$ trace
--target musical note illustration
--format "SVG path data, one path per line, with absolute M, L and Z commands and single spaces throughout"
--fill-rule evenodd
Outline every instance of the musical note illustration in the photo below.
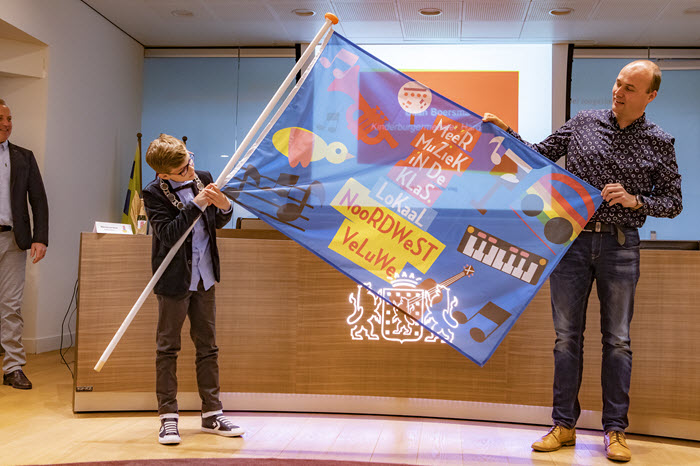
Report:
M 261 176 L 257 169 L 253 165 L 244 166 L 245 171 L 242 177 L 236 176 L 230 180 L 228 185 L 222 189 L 222 192 L 234 201 L 237 201 L 244 188 L 246 183 L 249 178 L 252 178 L 255 186 L 258 187 L 260 183 Z M 232 184 L 233 180 L 237 181 L 238 185 L 234 187 Z
M 334 142 L 327 144 L 322 138 L 311 131 L 300 127 L 292 127 L 279 130 L 274 134 L 272 140 L 275 147 L 278 151 L 288 157 L 290 166 L 295 167 L 300 163 L 302 167 L 306 167 L 312 162 L 325 159 L 334 164 L 339 164 L 353 157 L 348 151 L 346 146 L 340 142 Z
M 356 64 L 359 57 L 345 49 L 341 49 L 331 61 L 322 56 L 319 60 L 320 64 L 325 68 L 329 68 L 338 61 L 336 66 L 332 71 L 334 78 L 333 82 L 328 87 L 327 91 L 340 91 L 350 96 L 353 100 L 357 100 L 357 96 L 359 93 L 359 74 L 360 66 Z M 348 65 L 348 68 L 344 70 L 337 66 L 338 65 Z
M 492 153 L 490 158 L 494 166 L 489 174 L 495 177 L 494 183 L 484 196 L 479 200 L 473 200 L 472 204 L 482 215 L 487 212 L 486 205 L 489 199 L 502 187 L 512 190 L 525 176 L 531 172 L 533 168 L 510 149 L 507 149 L 502 156 L 499 152 L 505 137 L 493 137 L 489 143 L 496 143 L 496 146 Z
M 334 58 L 330 61 L 325 57 L 321 57 L 319 60 L 323 67 L 328 68 L 337 60 L 342 61 L 350 67 L 354 66 L 357 61 L 359 57 L 356 55 L 345 49 L 340 49 Z M 333 74 L 335 78 L 342 78 L 349 70 L 343 71 L 338 68 L 333 69 Z
M 470 324 L 470 336 L 477 342 L 482 343 L 513 315 L 490 301 L 469 319 L 462 311 L 454 311 L 452 314 L 456 321 L 462 325 Z
M 335 133 L 337 129 L 337 126 L 339 122 L 339 118 L 340 112 L 328 112 L 326 118 L 326 124 L 316 124 L 316 128 L 323 131 L 327 130 L 330 133 Z
M 338 61 L 332 71 L 334 79 L 326 90 L 343 92 L 354 101 L 348 108 L 345 115 L 349 130 L 360 140 L 370 145 L 374 145 L 386 140 L 392 150 L 399 144 L 384 126 L 388 119 L 378 105 L 373 108 L 360 93 L 359 84 L 359 76 L 360 66 L 356 64 L 358 60 L 358 56 L 342 48 L 331 61 L 322 56 L 319 61 L 323 67 L 330 68 Z M 341 69 L 338 65 L 342 66 L 347 65 L 348 69 Z
M 300 218 L 307 221 L 310 219 L 302 214 L 305 208 L 313 209 L 315 207 L 308 202 L 312 195 L 321 206 L 325 199 L 325 191 L 322 184 L 315 180 L 306 186 L 298 186 L 299 176 L 294 174 L 280 173 L 276 179 L 260 174 L 255 166 L 247 165 L 242 176 L 236 175 L 222 191 L 226 195 L 241 206 L 258 214 L 272 218 L 302 231 L 306 230 L 291 223 Z M 240 198 L 242 194 L 250 196 L 271 206 L 274 211 L 274 215 L 244 202 Z M 270 199 L 264 192 L 271 192 L 280 198 L 280 204 Z M 271 186 L 263 186 L 263 181 L 267 182 Z M 245 188 L 252 185 L 254 189 Z

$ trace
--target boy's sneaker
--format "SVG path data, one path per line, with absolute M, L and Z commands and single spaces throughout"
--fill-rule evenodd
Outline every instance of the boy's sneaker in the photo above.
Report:
M 202 414 L 202 431 L 228 437 L 234 437 L 244 435 L 244 430 L 238 426 L 233 424 L 230 419 L 223 415 L 223 411 L 219 410 L 219 411 L 210 412 Z
M 178 428 L 178 414 L 165 414 L 160 416 L 161 424 L 158 440 L 160 444 L 179 444 L 181 441 Z

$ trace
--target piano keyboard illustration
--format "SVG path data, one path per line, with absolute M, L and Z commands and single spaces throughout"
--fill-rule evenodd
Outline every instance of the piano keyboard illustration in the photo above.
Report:
M 459 245 L 459 251 L 468 256 L 486 265 L 533 285 L 537 283 L 548 261 L 541 257 L 513 245 L 501 239 L 489 234 L 470 225 L 467 229 Z

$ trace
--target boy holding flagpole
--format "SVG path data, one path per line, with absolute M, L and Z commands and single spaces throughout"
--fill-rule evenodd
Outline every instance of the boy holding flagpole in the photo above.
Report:
M 240 436 L 245 432 L 223 415 L 219 384 L 218 350 L 215 337 L 215 284 L 220 278 L 219 258 L 215 230 L 224 226 L 232 217 L 232 204 L 212 181 L 211 173 L 204 171 L 195 171 L 193 155 L 187 151 L 183 142 L 171 136 L 161 134 L 148 148 L 145 161 L 157 172 L 157 178 L 143 190 L 143 198 L 149 220 L 153 229 L 152 266 L 154 273 L 170 250 L 196 220 L 196 224 L 154 287 L 158 302 L 159 314 L 157 330 L 156 387 L 160 420 L 159 444 L 178 444 L 181 440 L 178 428 L 177 381 L 176 373 L 182 326 L 186 316 L 190 321 L 190 334 L 196 349 L 196 370 L 198 390 L 202 403 L 202 431 L 225 436 Z

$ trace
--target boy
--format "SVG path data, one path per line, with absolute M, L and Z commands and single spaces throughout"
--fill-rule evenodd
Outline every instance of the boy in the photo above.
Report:
M 202 404 L 202 431 L 225 436 L 240 436 L 245 432 L 223 415 L 219 394 L 218 348 L 215 341 L 215 304 L 214 283 L 220 280 L 219 258 L 215 230 L 224 226 L 232 217 L 232 204 L 212 181 L 211 173 L 204 171 L 195 171 L 192 156 L 187 150 L 183 142 L 169 135 L 162 134 L 148 146 L 145 162 L 157 172 L 157 178 L 143 190 L 143 198 L 148 218 L 153 228 L 152 269 L 156 271 L 169 251 L 200 213 L 200 218 L 153 289 L 158 299 L 159 314 L 157 330 L 156 387 L 160 420 L 159 444 L 177 444 L 181 441 L 178 429 L 177 381 L 176 372 L 181 330 L 185 317 L 189 316 L 191 327 L 190 334 L 196 349 L 196 372 L 198 389 Z

